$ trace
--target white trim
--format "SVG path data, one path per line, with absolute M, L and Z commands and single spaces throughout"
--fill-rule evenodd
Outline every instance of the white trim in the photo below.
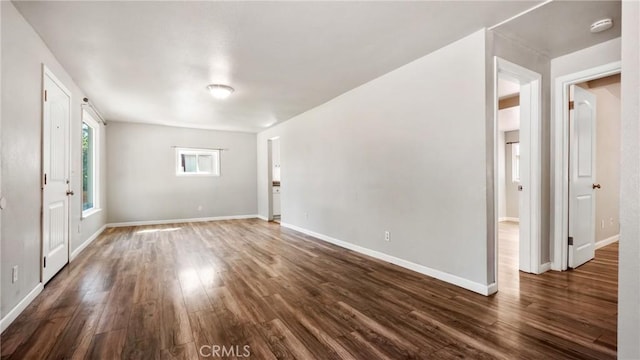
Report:
M 552 128 L 553 153 L 551 157 L 553 164 L 552 168 L 554 172 L 552 183 L 553 205 L 553 222 L 552 237 L 553 255 L 551 266 L 553 270 L 562 271 L 568 269 L 568 229 L 569 225 L 568 214 L 569 210 L 568 197 L 569 184 L 568 180 L 569 162 L 568 158 L 569 154 L 569 132 L 568 125 L 569 109 L 565 106 L 569 101 L 568 86 L 574 84 L 619 73 L 621 72 L 621 61 L 611 63 L 555 78 L 553 91 L 554 113 Z
M 107 228 L 107 224 L 105 224 L 93 234 L 71 253 L 69 261 L 72 261 L 101 234 Z
M 237 215 L 227 216 L 211 217 L 199 218 L 177 219 L 155 220 L 126 222 L 112 223 L 107 224 L 106 227 L 110 228 L 119 227 L 135 226 L 150 225 L 154 225 L 171 224 L 180 223 L 203 222 L 214 221 L 229 220 L 246 219 L 250 219 L 259 218 L 259 216 L 254 214 L 252 215 Z
M 483 295 L 488 296 L 494 294 L 498 291 L 498 284 L 497 282 L 493 282 L 487 286 L 487 294 L 483 294 Z
M 540 274 L 548 271 L 551 270 L 551 262 L 547 262 L 545 263 L 540 265 L 538 269 L 538 273 L 537 271 L 536 274 Z
M 266 217 L 261 215 L 257 215 L 257 218 L 265 221 L 269 221 L 270 220 Z
M 541 160 L 542 136 L 541 132 L 542 112 L 542 91 L 541 87 L 542 75 L 516 64 L 495 56 L 494 61 L 494 139 L 498 139 L 498 102 L 497 85 L 499 76 L 505 76 L 516 80 L 523 85 L 527 85 L 531 91 L 527 91 L 529 103 L 529 132 L 528 137 L 530 162 L 528 167 L 524 173 L 529 183 L 524 185 L 530 188 L 528 199 L 530 211 L 528 219 L 524 219 L 520 226 L 527 226 L 528 238 L 526 242 L 521 239 L 520 254 L 520 271 L 534 273 L 540 268 L 541 228 L 542 219 L 541 200 L 541 171 L 542 165 Z M 494 269 L 496 280 L 498 272 L 498 220 L 498 191 L 494 191 Z M 497 189 L 497 173 L 498 143 L 494 140 L 494 163 L 493 174 L 494 188 Z M 522 91 L 520 97 L 527 96 Z
M 0 320 L 0 332 L 4 332 L 9 326 L 27 307 L 43 290 L 45 288 L 41 282 L 36 285 L 36 287 L 29 292 L 14 308 L 9 311 L 5 317 Z
M 487 296 L 495 292 L 497 288 L 494 283 L 489 285 L 485 285 L 454 275 L 405 260 L 377 251 L 363 247 L 341 240 L 330 237 L 326 235 L 302 228 L 295 225 L 285 223 L 281 223 L 281 226 L 294 230 L 321 240 L 368 256 L 394 264 L 399 266 L 440 280 L 466 289 L 483 295 Z
M 595 245 L 595 249 L 599 249 L 606 246 L 614 243 L 619 241 L 620 235 L 618 234 L 615 235 L 610 237 L 602 240 L 597 241 Z
M 494 25 L 488 28 L 488 30 L 493 30 L 500 26 L 510 22 L 535 10 L 553 1 L 554 0 L 547 0 L 543 2 L 542 2 L 513 16 Z
M 89 218 L 89 217 L 102 211 L 102 208 L 94 208 L 96 207 L 87 210 L 84 210 L 81 215 L 81 220 L 83 220 Z
M 507 221 L 514 222 L 518 222 L 519 224 L 519 218 L 515 217 L 500 217 L 499 220 L 499 222 L 503 222 Z

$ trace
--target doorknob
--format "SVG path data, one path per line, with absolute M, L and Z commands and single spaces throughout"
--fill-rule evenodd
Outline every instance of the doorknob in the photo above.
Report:
M 517 189 L 519 190 L 517 191 L 523 191 L 523 186 L 522 185 L 518 185 Z
M 74 191 L 70 190 L 69 189 L 66 193 L 67 196 L 72 196 L 74 195 Z
M 601 185 L 599 184 L 593 184 L 592 187 L 594 189 L 600 189 L 601 187 Z

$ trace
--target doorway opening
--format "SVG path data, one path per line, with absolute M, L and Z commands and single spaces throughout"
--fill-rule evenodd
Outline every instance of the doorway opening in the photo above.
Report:
M 520 160 L 521 150 L 519 138 L 520 132 L 520 83 L 506 76 L 499 74 L 498 79 L 498 165 L 498 246 L 499 250 L 498 259 L 501 270 L 498 275 L 504 291 L 505 284 L 517 284 L 519 277 L 520 221 L 519 217 L 521 204 L 520 195 L 522 186 L 520 176 Z M 523 150 L 529 152 L 528 148 Z
M 554 216 L 555 224 L 553 269 L 561 270 L 579 267 L 595 257 L 595 250 L 616 242 L 619 237 L 619 221 L 620 141 L 621 104 L 620 97 L 620 63 L 616 62 L 600 67 L 569 75 L 559 79 L 556 84 L 556 118 L 561 120 L 556 122 L 556 158 L 562 159 L 556 168 L 555 201 L 557 211 Z
M 280 137 L 275 137 L 268 140 L 268 188 L 269 197 L 269 220 L 280 224 L 281 216 L 281 202 L 280 198 L 281 190 L 281 175 L 280 152 Z
M 496 283 L 502 282 L 505 287 L 518 287 L 519 272 L 540 273 L 546 271 L 547 267 L 540 265 L 540 257 L 541 181 L 540 177 L 541 161 L 540 155 L 541 145 L 540 125 L 541 113 L 541 76 L 537 73 L 497 57 L 495 61 L 495 113 L 494 120 L 495 130 L 494 169 L 495 240 L 495 265 Z M 499 266 L 503 271 L 498 271 Z

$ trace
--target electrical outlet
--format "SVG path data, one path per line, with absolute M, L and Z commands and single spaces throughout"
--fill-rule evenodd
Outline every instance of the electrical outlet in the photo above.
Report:
M 605 227 L 605 221 L 603 220 L 601 220 L 601 229 L 604 229 Z
M 199 212 L 203 210 L 203 206 L 201 205 L 200 204 L 197 208 L 197 212 L 198 210 Z
M 390 233 L 389 231 L 385 231 L 384 236 L 385 234 L 385 241 L 390 241 Z
M 609 221 L 610 223 L 610 225 L 614 225 L 614 218 L 611 217 Z
M 16 265 L 17 266 L 13 266 L 12 271 L 12 283 L 16 283 L 18 280 L 18 266 Z

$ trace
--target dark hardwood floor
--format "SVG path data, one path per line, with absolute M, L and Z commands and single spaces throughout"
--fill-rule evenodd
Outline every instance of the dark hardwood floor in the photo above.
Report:
M 489 358 L 508 359 L 613 359 L 616 355 L 617 279 L 617 243 L 597 251 L 596 259 L 576 270 L 561 273 L 552 271 L 538 276 L 518 273 L 513 224 L 501 225 L 500 293 L 485 297 L 375 259 L 369 258 L 260 220 L 226 221 L 109 229 L 47 285 L 45 289 L 1 336 L 1 359 L 197 359 L 201 349 L 205 355 L 232 358 L 272 359 L 277 358 L 316 359 Z

